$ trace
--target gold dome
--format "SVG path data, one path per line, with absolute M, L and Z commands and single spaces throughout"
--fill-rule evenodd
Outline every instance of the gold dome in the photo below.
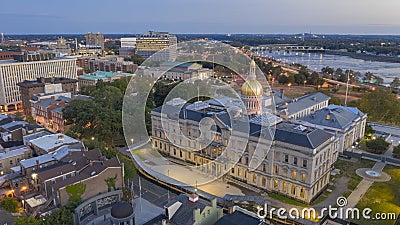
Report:
M 241 89 L 241 93 L 242 95 L 253 96 L 259 96 L 263 94 L 263 88 L 261 84 L 256 80 L 247 80 L 243 85 Z

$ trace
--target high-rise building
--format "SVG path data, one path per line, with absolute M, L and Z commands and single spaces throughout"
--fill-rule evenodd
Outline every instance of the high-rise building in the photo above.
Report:
M 4 34 L 5 33 L 0 33 L 0 43 L 3 43 L 5 41 Z
M 86 46 L 96 46 L 100 47 L 103 52 L 104 50 L 104 44 L 105 40 L 104 38 L 104 34 L 98 33 L 95 34 L 90 32 L 85 35 L 86 42 Z
M 137 38 L 135 37 L 123 37 L 125 38 L 121 38 L 121 47 L 119 50 L 119 56 L 126 58 L 128 58 L 132 56 L 135 52 L 136 48 L 136 42 Z
M 162 50 L 171 46 L 168 51 L 164 51 L 154 56 L 153 60 L 160 61 L 175 61 L 176 57 L 176 50 L 177 38 L 167 32 L 158 32 L 150 31 L 139 36 L 136 40 L 136 53 L 144 58 L 148 58 L 157 52 Z
M 0 109 L 6 111 L 11 107 L 11 109 L 17 109 L 22 108 L 21 101 L 21 96 L 19 88 L 17 84 L 26 80 L 34 80 L 41 77 L 47 78 L 52 77 L 62 77 L 76 79 L 77 77 L 77 72 L 76 59 L 65 58 L 63 59 L 56 59 L 50 58 L 43 61 L 43 57 L 22 57 L 26 59 L 42 59 L 40 60 L 32 60 L 14 61 L 6 60 L 0 61 Z

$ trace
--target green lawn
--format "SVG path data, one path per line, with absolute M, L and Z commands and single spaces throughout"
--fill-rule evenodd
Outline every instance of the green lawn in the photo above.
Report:
M 334 165 L 335 167 L 336 168 L 340 170 L 340 175 L 336 175 L 339 176 L 345 176 L 349 178 L 350 178 L 350 180 L 347 187 L 349 190 L 354 190 L 361 181 L 363 179 L 355 173 L 358 168 L 372 168 L 376 162 L 364 159 L 361 159 L 356 162 L 351 162 L 339 159 Z
M 309 206 L 305 204 L 297 201 L 293 199 L 280 195 L 276 193 L 268 193 L 268 197 L 274 198 L 275 199 L 281 202 L 297 206 L 305 207 Z
M 391 175 L 391 180 L 388 182 L 376 182 L 372 185 L 368 191 L 358 204 L 357 207 L 361 210 L 367 207 L 372 209 L 372 214 L 385 212 L 386 213 L 390 212 L 396 213 L 397 216 L 400 212 L 400 168 L 392 166 L 387 165 L 383 171 Z M 367 220 L 362 220 L 360 221 L 354 221 L 359 224 L 384 225 L 393 225 L 395 220 Z

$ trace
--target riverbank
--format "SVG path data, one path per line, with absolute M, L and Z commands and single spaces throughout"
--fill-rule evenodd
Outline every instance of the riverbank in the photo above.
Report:
M 400 57 L 386 56 L 368 55 L 359 53 L 347 52 L 338 51 L 334 50 L 325 50 L 325 54 L 335 55 L 346 56 L 356 59 L 359 59 L 367 61 L 385 62 L 388 63 L 400 63 Z

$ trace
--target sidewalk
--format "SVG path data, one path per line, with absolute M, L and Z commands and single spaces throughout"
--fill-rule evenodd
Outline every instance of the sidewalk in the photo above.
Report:
M 349 196 L 347 199 L 347 204 L 345 209 L 350 208 L 354 208 L 365 194 L 374 182 L 369 180 L 363 179 L 356 188 Z M 376 162 L 372 169 L 381 173 L 386 165 L 386 163 L 379 161 L 381 162 Z M 387 151 L 382 155 L 386 156 L 391 156 L 393 152 L 393 145 L 391 145 Z

